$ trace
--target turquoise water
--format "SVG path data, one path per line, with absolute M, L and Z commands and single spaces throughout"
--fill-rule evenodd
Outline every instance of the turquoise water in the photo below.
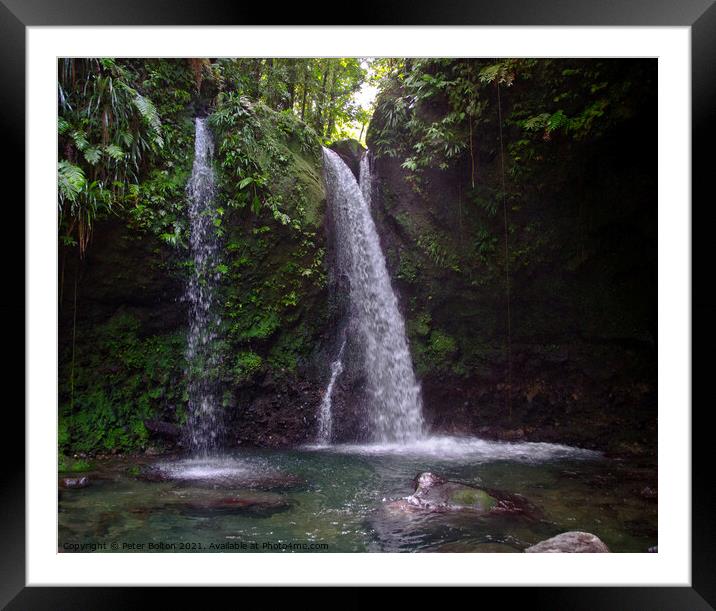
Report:
M 655 466 L 605 458 L 595 454 L 547 444 L 514 444 L 443 438 L 406 447 L 376 446 L 352 446 L 282 450 L 247 450 L 206 461 L 166 457 L 114 458 L 98 461 L 89 476 L 92 485 L 82 489 L 60 490 L 58 551 L 104 551 L 253 552 L 299 551 L 320 552 L 517 552 L 534 543 L 567 530 L 584 530 L 596 534 L 615 552 L 645 552 L 657 543 L 657 502 L 641 492 L 647 487 L 656 487 Z M 419 515 L 389 512 L 386 503 L 413 493 L 415 475 L 428 470 L 453 480 L 526 496 L 537 509 L 533 516 L 479 516 L 466 512 Z

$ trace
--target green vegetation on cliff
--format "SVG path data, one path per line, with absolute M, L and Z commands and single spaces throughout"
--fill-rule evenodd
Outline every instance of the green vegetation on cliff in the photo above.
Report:
M 323 220 L 325 201 L 320 168 L 320 136 L 276 96 L 272 74 L 266 73 L 257 100 L 247 80 L 229 78 L 240 68 L 240 60 L 62 60 L 60 103 L 60 297 L 59 446 L 63 452 L 131 451 L 149 444 L 145 422 L 156 419 L 182 424 L 186 416 L 186 313 L 182 295 L 185 278 L 191 271 L 185 189 L 193 160 L 194 116 L 207 113 L 215 138 L 220 194 L 215 229 L 223 248 L 220 291 L 221 338 L 216 347 L 223 355 L 217 370 L 209 373 L 223 385 L 226 410 L 246 409 L 242 390 L 264 375 L 273 380 L 295 376 L 316 348 L 323 325 L 326 280 Z M 318 108 L 332 125 L 323 125 L 321 133 L 331 135 L 353 116 L 345 98 L 360 81 L 356 60 L 328 61 L 331 90 L 304 96 L 312 125 L 319 127 Z M 121 140 L 134 145 L 121 152 L 111 144 Z M 67 168 L 76 164 L 74 184 Z
M 506 422 L 508 426 L 556 426 L 587 443 L 621 419 L 648 418 L 654 408 L 656 319 L 656 283 L 655 62 L 650 60 L 514 59 L 390 59 L 377 60 L 373 67 L 381 86 L 367 137 L 374 159 L 374 179 L 378 186 L 374 208 L 389 264 L 403 298 L 412 353 L 429 404 L 456 406 L 434 415 L 437 423 L 461 428 Z M 653 426 L 640 441 L 653 442 Z M 587 418 L 594 425 L 587 433 L 581 426 Z M 616 402 L 630 405 L 625 409 L 611 406 Z
M 89 59 L 61 59 L 58 68 L 59 447 L 66 454 L 140 450 L 156 443 L 145 423 L 156 420 L 181 426 L 186 418 L 186 279 L 192 271 L 185 189 L 192 167 L 195 117 L 206 117 L 215 141 L 214 162 L 218 185 L 215 231 L 221 247 L 217 301 L 221 328 L 215 348 L 222 357 L 209 375 L 219 383 L 231 434 L 259 444 L 272 435 L 275 443 L 304 442 L 323 388 L 333 320 L 329 296 L 326 207 L 320 146 L 331 143 L 355 173 L 364 147 L 347 137 L 367 133 L 375 188 L 372 210 L 406 321 L 415 368 L 423 384 L 426 411 L 432 426 L 471 432 L 487 423 L 550 428 L 556 440 L 588 419 L 604 431 L 620 417 L 638 432 L 655 398 L 656 264 L 655 163 L 655 62 L 648 60 L 263 58 L 219 59 Z M 368 81 L 379 88 L 374 113 L 359 104 L 359 93 Z
M 272 370 L 274 374 L 293 373 L 316 347 L 318 335 L 322 332 L 322 304 L 325 299 L 326 275 L 324 260 L 325 249 L 322 228 L 325 198 L 320 171 L 320 146 L 315 131 L 290 112 L 272 110 L 261 102 L 252 102 L 249 98 L 231 93 L 218 95 L 216 109 L 208 120 L 216 134 L 217 161 L 220 171 L 220 200 L 224 205 L 217 226 L 225 245 L 222 292 L 226 325 L 224 336 L 230 354 L 244 354 L 232 380 L 236 385 L 263 369 Z

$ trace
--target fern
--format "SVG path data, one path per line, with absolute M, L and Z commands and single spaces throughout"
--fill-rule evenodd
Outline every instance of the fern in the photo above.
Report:
M 558 111 L 551 115 L 547 121 L 546 128 L 547 132 L 552 132 L 561 129 L 568 130 L 570 123 L 569 119 L 562 110 L 558 110 Z
M 101 157 L 101 152 L 99 148 L 91 147 L 93 148 L 87 148 L 84 152 L 85 159 L 92 165 L 96 165 L 99 161 Z
M 68 132 L 71 127 L 69 122 L 65 119 L 59 116 L 58 121 L 58 134 L 62 135 Z
M 105 151 L 109 157 L 116 161 L 120 161 L 124 159 L 125 155 L 124 151 L 118 146 L 113 144 L 105 147 Z
M 84 188 L 86 184 L 86 180 L 83 172 L 81 168 L 67 161 L 63 160 L 58 163 L 58 188 L 60 207 L 64 201 L 75 202 L 78 196 Z
M 530 132 L 543 130 L 546 126 L 550 117 L 550 113 L 543 113 L 538 115 L 531 117 L 520 122 L 523 129 Z
M 72 133 L 72 138 L 74 143 L 76 147 L 79 151 L 84 151 L 89 145 L 86 135 L 83 131 L 77 130 Z
M 133 89 L 130 88 L 133 94 L 133 102 L 145 122 L 151 129 L 153 142 L 159 147 L 163 147 L 162 129 L 160 117 L 155 106 L 151 100 L 143 96 Z

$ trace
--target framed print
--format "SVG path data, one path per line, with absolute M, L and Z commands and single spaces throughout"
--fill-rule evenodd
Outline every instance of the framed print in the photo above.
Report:
M 177 2 L 170 13 L 133 2 L 53 5 L 4 0 L 0 8 L 5 79 L 3 106 L 12 177 L 25 172 L 26 414 L 8 413 L 8 431 L 25 430 L 24 476 L 8 467 L 4 501 L 3 604 L 16 608 L 142 604 L 148 586 L 489 585 L 488 593 L 547 608 L 713 608 L 713 516 L 704 406 L 692 410 L 692 312 L 705 319 L 695 342 L 709 342 L 713 301 L 693 289 L 692 268 L 707 267 L 706 235 L 692 248 L 691 237 L 710 230 L 704 198 L 716 87 L 712 74 L 716 10 L 709 1 L 655 8 L 643 2 L 475 6 L 382 8 L 372 25 L 335 26 L 301 13 L 283 26 L 261 11 Z

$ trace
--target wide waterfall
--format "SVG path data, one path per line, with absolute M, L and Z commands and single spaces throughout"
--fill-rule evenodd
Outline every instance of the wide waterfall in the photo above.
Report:
M 186 355 L 188 371 L 188 398 L 189 402 L 187 434 L 187 441 L 193 454 L 206 455 L 215 450 L 221 437 L 222 421 L 215 379 L 215 372 L 220 358 L 215 346 L 220 320 L 214 309 L 215 294 L 219 278 L 217 266 L 220 262 L 218 242 L 214 222 L 217 216 L 215 205 L 215 180 L 212 166 L 213 156 L 213 140 L 203 118 L 197 118 L 195 124 L 195 155 L 192 172 L 186 191 L 187 195 L 190 236 L 189 243 L 193 269 L 186 287 L 186 298 L 189 304 L 189 325 Z
M 328 199 L 333 214 L 336 236 L 337 261 L 339 272 L 346 275 L 349 280 L 350 323 L 347 332 L 355 335 L 349 339 L 361 347 L 368 403 L 365 407 L 365 416 L 375 442 L 392 442 L 405 443 L 422 437 L 424 428 L 420 388 L 415 378 L 405 332 L 405 327 L 391 283 L 375 224 L 366 198 L 370 195 L 369 163 L 366 158 L 361 165 L 362 178 L 360 187 L 351 171 L 336 153 L 324 148 L 324 164 Z

